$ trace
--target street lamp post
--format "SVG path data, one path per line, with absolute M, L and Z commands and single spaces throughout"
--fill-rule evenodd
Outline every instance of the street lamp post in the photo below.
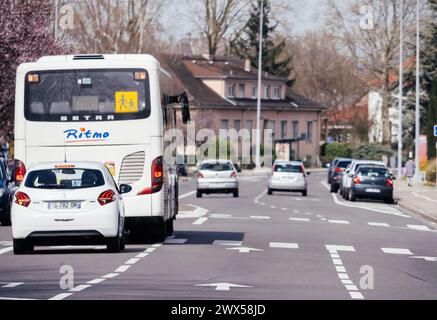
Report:
M 260 138 L 261 140 L 260 131 L 260 124 L 261 110 L 262 78 L 262 60 L 263 26 L 264 17 L 263 6 L 263 0 L 260 0 L 260 11 L 261 9 L 260 18 L 260 23 L 259 50 L 258 73 L 258 85 L 257 108 L 256 131 L 256 159 L 255 161 L 256 167 L 258 170 L 261 166 L 260 155 Z
M 420 13 L 419 15 L 420 9 L 420 0 L 417 0 L 416 17 L 416 93 L 415 116 L 415 164 L 416 170 L 415 179 L 417 183 L 420 182 L 420 169 L 419 148 L 420 126 L 420 73 L 419 75 L 420 69 Z
M 399 114 L 398 137 L 398 178 L 402 177 L 402 157 L 403 143 L 402 139 L 403 121 L 403 63 L 403 13 L 404 9 L 403 0 L 401 0 L 400 7 L 400 46 L 399 79 Z

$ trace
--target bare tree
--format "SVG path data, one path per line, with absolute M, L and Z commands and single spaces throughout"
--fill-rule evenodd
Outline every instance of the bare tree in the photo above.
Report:
M 160 51 L 160 46 L 159 35 L 162 30 L 160 23 L 160 14 L 165 7 L 167 0 L 89 0 L 76 3 L 75 17 L 74 19 L 76 26 L 75 30 L 70 34 L 76 47 L 80 52 L 119 53 L 144 53 L 142 52 L 154 53 Z
M 329 11 L 328 24 L 332 32 L 362 68 L 368 72 L 370 76 L 378 80 L 378 90 L 382 98 L 382 112 L 383 144 L 390 144 L 391 128 L 389 121 L 390 79 L 390 75 L 396 74 L 398 66 L 399 39 L 400 29 L 400 17 L 402 13 L 404 20 L 405 32 L 408 42 L 408 36 L 414 27 L 413 23 L 415 6 L 415 0 L 405 0 L 404 12 L 400 12 L 400 0 L 351 0 L 346 7 L 341 7 L 337 1 L 327 0 Z

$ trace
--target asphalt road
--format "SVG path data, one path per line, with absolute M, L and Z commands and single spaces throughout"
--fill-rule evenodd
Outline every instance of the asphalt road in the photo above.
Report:
M 365 201 L 350 203 L 332 195 L 324 184 L 325 174 L 315 173 L 310 176 L 309 197 L 303 197 L 299 194 L 276 193 L 271 196 L 266 195 L 266 176 L 240 177 L 240 198 L 236 199 L 229 195 L 208 195 L 196 200 L 194 192 L 194 181 L 189 180 L 182 183 L 180 192 L 184 209 L 192 205 L 195 210 L 190 214 L 181 213 L 175 224 L 175 235 L 162 244 L 129 244 L 125 252 L 118 254 L 107 254 L 103 247 L 38 247 L 34 255 L 16 256 L 12 254 L 10 227 L 0 227 L 0 299 L 218 299 L 437 299 L 437 232 L 432 225 L 398 209 L 396 205 Z M 62 265 L 74 272 L 74 289 L 61 289 Z

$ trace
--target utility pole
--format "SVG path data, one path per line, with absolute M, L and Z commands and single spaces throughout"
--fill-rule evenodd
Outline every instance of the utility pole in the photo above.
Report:
M 420 168 L 419 149 L 420 127 L 420 13 L 419 15 L 420 9 L 420 0 L 417 0 L 416 17 L 416 93 L 415 116 L 415 156 L 416 178 L 415 176 L 416 183 L 420 183 Z
M 264 1 L 260 0 L 260 21 L 259 50 L 258 73 L 258 85 L 257 108 L 256 131 L 256 161 L 255 159 L 256 168 L 259 169 L 261 168 L 260 153 L 260 138 L 261 106 L 262 82 L 262 59 L 263 37 L 263 30 L 264 14 L 263 5 Z
M 404 5 L 403 0 L 401 0 L 400 5 L 400 46 L 399 79 L 399 113 L 398 136 L 398 179 L 400 179 L 402 175 L 402 159 L 403 141 L 402 137 L 403 125 L 403 19 Z

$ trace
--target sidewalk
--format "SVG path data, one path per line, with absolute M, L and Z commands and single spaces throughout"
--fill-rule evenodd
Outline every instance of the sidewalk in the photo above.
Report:
M 409 187 L 405 180 L 395 180 L 395 197 L 398 201 L 398 205 L 402 208 L 421 216 L 426 219 L 435 223 L 437 223 L 437 188 L 420 185 L 415 184 L 413 187 Z

